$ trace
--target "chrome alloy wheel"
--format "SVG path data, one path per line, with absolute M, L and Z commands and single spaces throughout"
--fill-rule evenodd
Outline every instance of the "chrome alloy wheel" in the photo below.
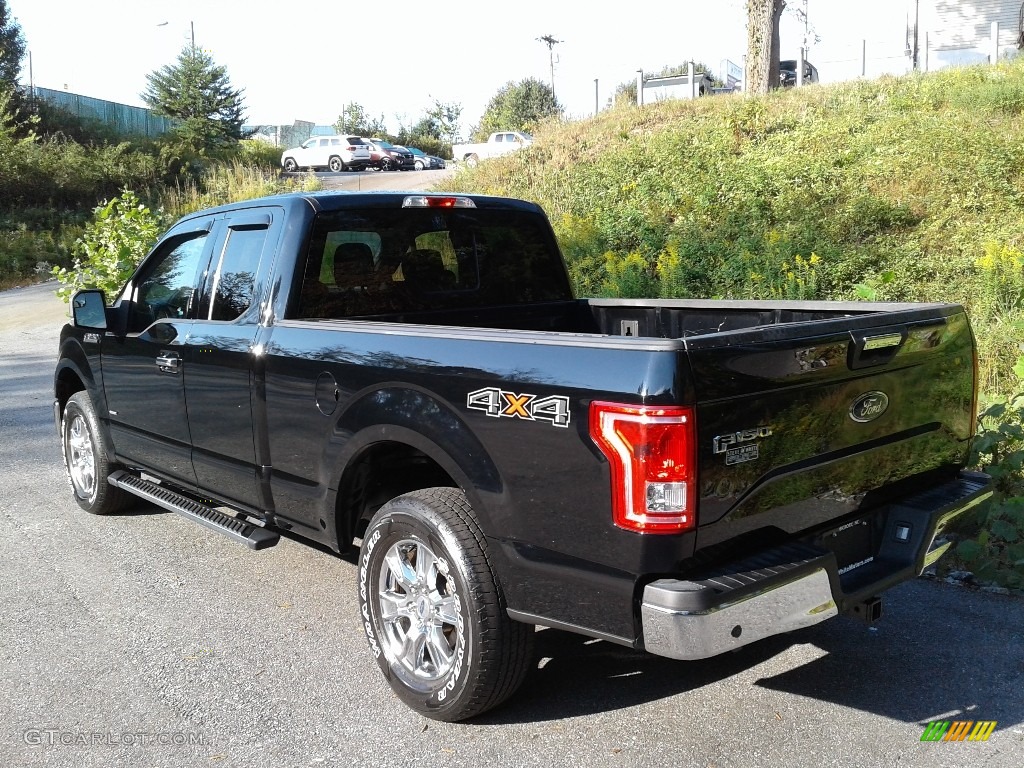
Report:
M 67 443 L 66 454 L 69 473 L 76 492 L 81 498 L 90 499 L 96 491 L 95 455 L 92 440 L 84 417 L 80 414 L 75 414 L 67 430 Z
M 454 579 L 450 576 L 447 563 L 422 542 L 412 539 L 402 539 L 390 547 L 380 568 L 379 606 L 383 632 L 383 649 L 393 671 L 409 686 L 419 688 L 437 682 L 449 672 L 456 660 L 457 649 L 464 644 L 464 621 Z

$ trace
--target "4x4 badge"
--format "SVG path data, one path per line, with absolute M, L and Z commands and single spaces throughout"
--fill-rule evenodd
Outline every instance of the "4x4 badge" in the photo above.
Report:
M 857 422 L 866 423 L 878 418 L 887 410 L 889 403 L 888 396 L 882 391 L 870 391 L 859 396 L 850 406 L 849 413 L 850 418 Z

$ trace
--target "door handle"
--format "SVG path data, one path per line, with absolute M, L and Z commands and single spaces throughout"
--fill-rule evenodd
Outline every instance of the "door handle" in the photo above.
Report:
M 158 368 L 161 372 L 176 374 L 180 372 L 181 358 L 175 353 L 162 353 L 157 356 L 155 361 Z

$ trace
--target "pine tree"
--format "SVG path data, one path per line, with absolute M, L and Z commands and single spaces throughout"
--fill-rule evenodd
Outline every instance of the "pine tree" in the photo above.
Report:
M 10 13 L 6 0 L 0 0 L 0 90 L 13 88 L 16 84 L 26 50 L 26 44 L 20 26 Z
M 147 75 L 149 87 L 140 97 L 157 113 L 179 121 L 174 132 L 179 140 L 197 154 L 204 155 L 215 154 L 223 150 L 233 148 L 244 135 L 242 129 L 244 117 L 243 91 L 232 87 L 225 67 L 216 65 L 209 54 L 191 44 L 182 49 L 175 64 L 167 65 Z

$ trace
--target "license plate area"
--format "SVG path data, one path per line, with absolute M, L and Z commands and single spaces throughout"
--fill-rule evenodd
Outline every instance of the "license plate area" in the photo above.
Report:
M 838 567 L 838 573 L 841 577 L 873 562 L 878 553 L 880 537 L 871 519 L 858 519 L 829 530 L 823 533 L 814 540 L 815 544 L 834 553 Z

